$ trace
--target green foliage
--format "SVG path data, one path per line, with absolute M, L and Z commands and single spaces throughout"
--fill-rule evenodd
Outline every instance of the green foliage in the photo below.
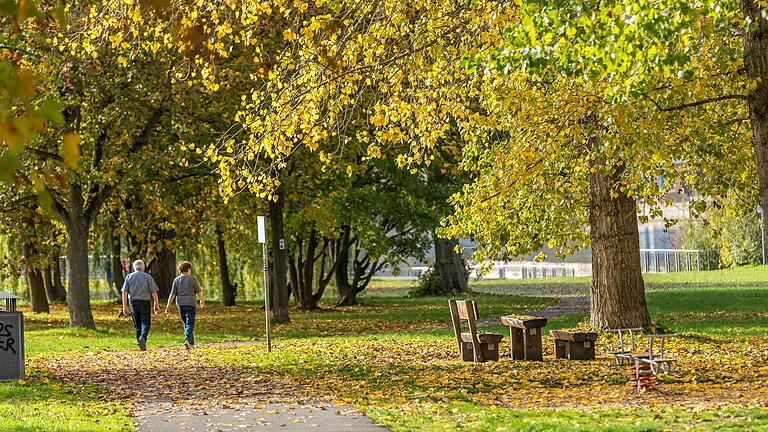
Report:
M 690 219 L 682 222 L 682 231 L 683 239 L 682 248 L 687 249 L 714 250 L 718 249 L 717 241 L 713 236 L 712 232 L 704 221 L 698 221 Z
M 690 220 L 683 223 L 683 247 L 693 249 L 717 250 L 719 254 L 721 267 L 734 267 L 747 264 L 755 264 L 761 262 L 761 223 L 760 218 L 753 208 L 736 195 L 731 194 L 707 210 L 702 214 L 703 219 L 699 221 Z
M 589 244 L 590 174 L 616 175 L 612 192 L 632 197 L 658 212 L 674 182 L 659 185 L 657 178 L 680 179 L 706 196 L 724 195 L 730 187 L 751 188 L 755 174 L 752 152 L 747 139 L 751 131 L 734 118 L 746 118 L 739 39 L 728 37 L 739 10 L 737 2 L 632 1 L 616 0 L 601 2 L 566 0 L 553 2 L 534 0 L 517 2 L 519 17 L 509 23 L 505 42 L 493 54 L 480 53 L 478 63 L 486 66 L 483 91 L 489 93 L 480 103 L 495 129 L 485 134 L 474 128 L 476 139 L 467 142 L 462 165 L 475 179 L 451 199 L 456 213 L 445 220 L 444 236 L 474 237 L 479 243 L 474 259 L 499 258 L 500 251 L 512 257 L 540 249 L 545 242 L 557 254 L 566 255 Z
M 414 297 L 420 297 L 444 295 L 444 291 L 440 277 L 440 276 L 433 268 L 429 268 L 420 275 L 415 285 L 411 291 L 409 291 L 409 296 Z
M 733 213 L 725 211 L 714 223 L 720 247 L 720 259 L 722 264 L 729 267 L 758 263 L 761 259 L 760 242 L 760 218 L 755 214 Z

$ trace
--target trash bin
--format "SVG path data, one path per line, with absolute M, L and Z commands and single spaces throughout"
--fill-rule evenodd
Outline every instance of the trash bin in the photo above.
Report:
M 21 298 L 6 292 L 0 291 L 0 380 L 17 380 L 25 377 L 24 350 L 24 329 L 23 317 L 22 313 L 16 310 L 16 301 Z

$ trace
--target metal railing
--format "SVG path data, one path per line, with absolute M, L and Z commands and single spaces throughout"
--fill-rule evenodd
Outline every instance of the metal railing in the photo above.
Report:
M 719 253 L 715 250 L 683 249 L 640 249 L 640 254 L 641 268 L 644 273 L 662 273 L 688 271 L 714 270 L 719 268 Z

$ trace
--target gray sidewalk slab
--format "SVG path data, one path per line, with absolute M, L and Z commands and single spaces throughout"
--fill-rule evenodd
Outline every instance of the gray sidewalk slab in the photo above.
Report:
M 380 432 L 389 431 L 385 427 L 375 424 L 371 419 L 352 407 L 323 404 L 302 405 L 298 404 L 268 404 L 263 406 L 240 403 L 236 406 L 226 405 L 215 407 L 197 407 L 191 410 L 183 411 L 177 406 L 168 403 L 150 406 L 146 404 L 141 410 L 137 426 L 138 432 L 161 432 L 184 431 L 206 432 L 249 431 L 259 432 L 266 431 L 305 432 L 330 431 Z

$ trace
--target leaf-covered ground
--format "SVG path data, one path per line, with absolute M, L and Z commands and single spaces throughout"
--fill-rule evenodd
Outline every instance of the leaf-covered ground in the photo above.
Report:
M 394 430 L 553 430 L 653 431 L 658 430 L 768 430 L 768 317 L 764 311 L 768 296 L 761 268 L 744 271 L 689 273 L 684 284 L 680 275 L 670 275 L 671 283 L 653 282 L 664 288 L 651 289 L 647 298 L 654 319 L 664 330 L 683 334 L 669 345 L 671 356 L 679 359 L 674 374 L 660 379 L 658 391 L 636 395 L 628 379 L 629 370 L 607 366 L 609 339 L 603 335 L 598 343 L 600 359 L 586 363 L 552 359 L 550 339 L 545 338 L 545 362 L 514 362 L 506 357 L 496 363 L 474 364 L 458 361 L 445 300 L 378 296 L 367 299 L 367 305 L 345 310 L 331 308 L 319 313 L 293 313 L 294 323 L 276 328 L 275 350 L 269 355 L 261 342 L 264 314 L 253 304 L 230 309 L 215 307 L 200 316 L 200 340 L 213 343 L 187 353 L 178 347 L 179 329 L 175 317 L 156 320 L 148 353 L 133 352 L 129 322 L 116 320 L 113 305 L 97 306 L 97 322 L 101 330 L 83 332 L 65 328 L 65 312 L 57 307 L 52 317 L 27 316 L 31 365 L 36 377 L 24 385 L 0 383 L 0 393 L 19 395 L 20 404 L 0 401 L 0 416 L 14 416 L 13 430 L 31 427 L 35 419 L 20 407 L 41 407 L 40 402 L 51 398 L 53 417 L 70 404 L 77 407 L 77 420 L 63 417 L 63 427 L 36 430 L 119 430 L 126 427 L 126 402 L 150 401 L 163 409 L 198 409 L 193 401 L 203 398 L 223 411 L 246 406 L 253 408 L 272 401 L 293 403 L 319 401 L 356 406 Z M 534 310 L 552 303 L 552 299 L 499 296 L 478 296 L 481 318 Z M 550 320 L 550 328 L 575 325 L 580 315 Z M 531 294 L 536 294 L 540 280 L 532 281 Z M 172 379 L 179 370 L 185 371 L 182 380 Z M 506 336 L 501 355 L 509 355 Z M 503 332 L 502 326 L 488 326 L 492 330 Z M 246 342 L 216 343 L 223 340 L 240 340 Z
M 323 310 L 310 312 L 291 310 L 292 324 L 273 325 L 273 335 L 277 338 L 296 338 L 326 336 L 377 334 L 446 327 L 446 316 L 447 298 L 430 298 L 384 297 L 379 296 L 366 299 L 364 305 L 340 308 L 333 306 L 332 299 L 323 304 Z M 119 308 L 116 304 L 100 302 L 94 305 L 93 310 L 97 330 L 72 329 L 68 325 L 68 313 L 64 305 L 51 305 L 51 314 L 31 314 L 25 307 L 26 345 L 28 355 L 33 356 L 69 351 L 131 349 L 135 344 L 130 318 L 117 316 Z M 200 342 L 215 342 L 231 340 L 260 340 L 264 338 L 264 313 L 258 304 L 247 304 L 234 307 L 225 307 L 212 303 L 197 315 L 196 340 Z M 482 316 L 498 316 L 504 313 L 517 312 L 545 307 L 554 301 L 549 298 L 510 296 L 478 296 L 477 300 L 483 304 Z M 148 343 L 150 347 L 173 345 L 183 343 L 183 336 L 177 314 L 153 316 L 152 327 Z
M 67 382 L 95 384 L 105 387 L 123 400 L 161 402 L 178 409 L 199 407 L 194 401 L 206 400 L 204 406 L 237 406 L 314 399 L 358 406 L 395 430 L 442 429 L 495 430 L 506 425 L 493 423 L 490 418 L 523 415 L 515 431 L 528 420 L 533 431 L 546 429 L 537 420 L 565 418 L 581 412 L 581 426 L 589 429 L 674 430 L 690 427 L 701 430 L 731 426 L 736 430 L 768 428 L 768 341 L 759 337 L 737 341 L 686 335 L 670 345 L 670 350 L 680 361 L 676 373 L 660 380 L 658 391 L 636 395 L 627 368 L 608 367 L 609 357 L 587 362 L 553 360 L 548 343 L 545 362 L 515 362 L 504 356 L 500 362 L 476 364 L 458 361 L 454 342 L 446 335 L 399 335 L 298 339 L 277 342 L 273 353 L 267 353 L 263 343 L 213 344 L 187 353 L 176 347 L 143 352 L 99 352 L 59 356 L 46 362 L 51 374 Z M 607 350 L 608 337 L 603 336 L 600 346 Z M 567 426 L 556 422 L 557 431 Z M 508 355 L 508 348 L 503 347 L 502 355 Z

